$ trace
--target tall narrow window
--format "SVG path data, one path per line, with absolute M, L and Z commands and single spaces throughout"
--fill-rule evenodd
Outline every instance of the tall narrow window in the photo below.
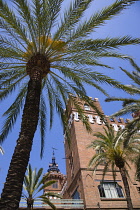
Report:
M 78 189 L 76 189 L 72 196 L 72 199 L 80 199 L 80 196 L 78 191 L 76 190 Z
M 52 184 L 52 188 L 58 188 L 58 182 L 56 182 Z
M 98 186 L 99 191 L 100 195 L 100 197 L 111 198 L 117 198 L 124 197 L 121 186 L 120 186 L 115 182 L 102 182 L 101 185 Z

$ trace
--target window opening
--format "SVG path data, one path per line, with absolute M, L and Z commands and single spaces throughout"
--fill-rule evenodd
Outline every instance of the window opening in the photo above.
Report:
M 100 197 L 109 198 L 120 198 L 124 197 L 122 190 L 122 187 L 120 186 L 115 182 L 102 182 L 98 187 L 100 195 Z
M 58 182 L 56 182 L 52 184 L 52 188 L 58 188 Z
M 72 199 L 80 199 L 80 195 L 78 191 L 76 190 L 78 189 L 76 189 L 72 196 Z
M 85 104 L 84 105 L 84 109 L 86 110 L 90 110 L 90 109 L 89 105 Z

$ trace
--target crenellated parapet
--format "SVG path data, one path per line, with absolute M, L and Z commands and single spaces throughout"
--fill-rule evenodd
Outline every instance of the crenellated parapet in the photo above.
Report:
M 120 118 L 108 118 L 110 117 L 106 115 L 105 116 L 103 112 L 100 104 L 98 98 L 94 98 L 93 102 L 99 110 L 104 116 L 104 120 L 98 115 L 96 111 L 83 101 L 82 101 L 78 98 L 77 97 L 78 103 L 84 111 L 84 113 L 88 120 L 90 124 L 92 124 L 94 127 L 94 124 L 103 125 L 105 125 L 105 121 L 109 122 L 107 123 L 113 126 L 115 131 L 118 131 L 120 129 L 124 129 L 127 123 L 128 124 L 130 121 L 130 119 L 125 119 L 118 117 Z M 69 111 L 69 116 L 68 125 L 69 129 L 70 129 L 73 122 L 79 122 L 81 121 L 78 112 L 74 106 L 70 104 L 70 102 L 69 100 L 68 107 L 72 107 L 71 108 Z M 91 100 L 91 97 L 90 98 Z

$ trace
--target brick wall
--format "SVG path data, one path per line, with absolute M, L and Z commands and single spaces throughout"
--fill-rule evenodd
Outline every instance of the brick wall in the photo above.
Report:
M 124 198 L 112 199 L 100 198 L 98 187 L 99 183 L 100 185 L 100 180 L 102 180 L 103 172 L 103 166 L 98 167 L 98 170 L 94 173 L 88 168 L 89 161 L 95 153 L 92 148 L 87 148 L 88 145 L 93 141 L 95 137 L 91 134 L 87 133 L 86 129 L 83 126 L 83 124 L 80 119 L 76 119 L 75 115 L 76 111 L 75 107 L 71 103 L 69 100 L 67 108 L 69 116 L 73 116 L 73 120 L 71 120 L 70 128 L 71 132 L 71 143 L 70 148 L 65 140 L 66 165 L 67 177 L 67 189 L 64 194 L 64 198 L 71 198 L 76 189 L 79 193 L 82 200 L 84 198 L 85 208 L 100 209 L 98 208 L 105 209 L 114 209 L 115 206 L 117 210 L 118 209 L 126 209 L 126 200 L 124 196 Z M 129 172 L 132 181 L 129 180 L 131 195 L 134 207 L 140 209 L 140 195 L 138 192 L 137 187 L 140 187 L 139 182 L 135 181 L 135 170 L 132 166 L 132 168 Z M 97 113 L 92 109 L 84 111 L 87 116 L 91 115 L 91 126 L 93 133 L 98 131 L 103 132 L 103 128 L 104 124 L 102 122 L 98 117 Z M 125 126 L 125 123 L 123 119 L 118 120 L 114 119 L 110 120 L 111 119 L 106 118 L 108 121 L 116 130 L 121 127 Z M 121 173 L 117 172 L 116 180 L 117 180 L 119 185 L 122 187 L 124 193 L 124 189 L 120 174 Z M 108 172 L 104 178 L 104 180 L 113 180 L 112 172 Z M 102 109 L 97 98 L 93 102 L 100 110 L 103 113 Z M 84 102 L 77 98 L 79 104 L 84 108 Z

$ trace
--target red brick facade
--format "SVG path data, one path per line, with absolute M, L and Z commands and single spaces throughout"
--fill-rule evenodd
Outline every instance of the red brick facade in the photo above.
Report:
M 69 127 L 71 131 L 71 143 L 70 148 L 66 140 L 65 143 L 66 167 L 67 179 L 67 186 L 63 195 L 63 199 L 69 199 L 74 197 L 72 196 L 78 196 L 85 201 L 84 202 L 85 209 L 100 209 L 105 210 L 110 209 L 115 210 L 119 209 L 126 210 L 127 208 L 124 189 L 123 185 L 119 171 L 117 171 L 116 176 L 116 181 L 118 185 L 122 189 L 123 197 L 117 197 L 111 198 L 101 197 L 98 189 L 100 184 L 102 180 L 103 172 L 103 166 L 98 167 L 95 173 L 88 167 L 89 161 L 93 155 L 95 151 L 91 148 L 87 150 L 87 147 L 94 139 L 93 135 L 89 134 L 85 129 L 80 119 L 78 119 L 77 111 L 69 100 L 68 105 L 69 115 L 71 119 L 69 122 Z M 85 109 L 85 113 L 88 117 L 90 121 L 93 132 L 103 131 L 103 127 L 104 125 L 99 117 L 95 111 L 87 106 L 81 100 L 77 99 L 79 104 Z M 131 195 L 132 200 L 134 209 L 140 210 L 140 194 L 138 191 L 140 188 L 140 183 L 135 180 L 135 171 L 133 167 L 129 173 L 131 180 L 129 180 Z M 110 120 L 108 118 L 108 122 L 113 126 L 116 131 L 120 128 L 123 128 L 127 122 L 124 122 L 122 118 L 118 120 L 114 119 Z M 111 170 L 105 175 L 104 180 L 108 183 L 113 183 L 113 179 Z M 97 97 L 93 102 L 98 108 L 102 111 Z

